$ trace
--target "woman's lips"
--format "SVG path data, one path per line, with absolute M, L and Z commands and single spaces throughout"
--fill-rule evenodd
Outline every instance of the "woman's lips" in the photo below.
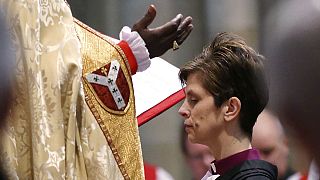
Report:
M 193 126 L 189 124 L 186 123 L 184 124 L 185 128 L 186 133 L 187 132 L 191 130 Z

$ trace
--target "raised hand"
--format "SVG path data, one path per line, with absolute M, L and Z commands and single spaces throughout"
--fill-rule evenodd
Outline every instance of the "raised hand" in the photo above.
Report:
M 147 27 L 153 22 L 156 15 L 156 10 L 154 5 L 150 5 L 146 13 L 143 18 L 133 25 L 132 31 L 137 31 L 145 42 L 147 47 L 150 54 L 150 58 L 151 58 L 163 55 L 168 49 L 173 48 L 174 41 L 176 41 L 178 45 L 182 44 L 187 37 L 188 37 L 191 32 L 193 28 L 192 22 L 192 18 L 189 16 L 183 19 L 183 15 L 179 14 L 174 18 L 170 21 L 161 26 L 151 29 Z

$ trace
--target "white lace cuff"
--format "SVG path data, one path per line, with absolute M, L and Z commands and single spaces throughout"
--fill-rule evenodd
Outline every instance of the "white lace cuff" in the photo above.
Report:
M 120 39 L 126 41 L 131 49 L 137 61 L 138 67 L 137 71 L 140 72 L 145 70 L 149 67 L 151 63 L 148 50 L 145 45 L 146 45 L 144 41 L 139 34 L 135 31 L 132 32 L 130 27 L 126 26 L 124 27 L 123 27 L 119 35 Z

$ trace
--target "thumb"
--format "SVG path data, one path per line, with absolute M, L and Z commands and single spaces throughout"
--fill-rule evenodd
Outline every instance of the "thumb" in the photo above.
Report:
M 143 18 L 139 20 L 136 24 L 138 27 L 143 28 L 147 28 L 153 21 L 156 15 L 156 9 L 154 5 L 150 5 L 147 12 L 146 13 Z

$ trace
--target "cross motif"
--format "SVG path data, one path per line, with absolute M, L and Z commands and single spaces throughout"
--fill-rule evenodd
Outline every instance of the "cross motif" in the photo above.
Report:
M 91 73 L 86 75 L 86 78 L 90 84 L 96 84 L 98 85 L 107 87 L 112 96 L 113 100 L 116 105 L 118 110 L 123 110 L 126 106 L 126 101 L 122 96 L 121 92 L 118 86 L 117 85 L 117 80 L 119 72 L 121 69 L 120 63 L 116 60 L 112 60 L 109 68 L 105 66 L 100 67 L 100 69 Z
M 101 70 L 101 72 L 105 74 L 107 77 L 107 69 L 104 67 L 102 67 Z
M 98 82 L 99 79 L 98 76 L 95 76 L 94 79 L 95 82 Z
M 113 79 L 109 78 L 108 79 L 108 84 L 112 84 L 111 85 L 113 84 Z
M 114 88 L 113 87 L 112 93 L 114 93 L 118 92 L 118 90 Z

